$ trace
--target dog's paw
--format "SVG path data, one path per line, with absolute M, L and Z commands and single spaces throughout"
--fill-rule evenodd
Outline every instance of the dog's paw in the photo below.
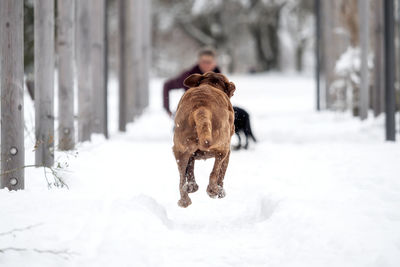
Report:
M 241 145 L 235 145 L 237 146 L 232 146 L 232 150 L 237 151 L 241 149 Z
M 181 208 L 185 208 L 192 204 L 191 200 L 188 196 L 187 198 L 181 198 L 178 202 L 178 206 L 183 207 Z
M 197 191 L 198 191 L 199 187 L 197 183 L 195 181 L 191 181 L 191 182 L 185 184 L 184 189 L 187 193 L 193 193 Z
M 219 186 L 219 185 L 211 187 L 210 184 L 207 188 L 207 192 L 210 197 L 213 198 L 224 198 L 226 195 L 226 193 L 223 187 Z

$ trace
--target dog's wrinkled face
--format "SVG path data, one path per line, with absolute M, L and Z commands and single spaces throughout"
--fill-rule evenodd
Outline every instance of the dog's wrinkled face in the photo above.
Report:
M 228 96 L 229 98 L 233 96 L 235 89 L 235 85 L 227 79 L 224 75 L 217 73 L 212 72 L 208 72 L 202 75 L 200 74 L 193 74 L 186 78 L 184 82 L 184 85 L 190 88 L 194 87 L 198 87 L 201 84 L 208 84 L 212 86 L 220 89 L 225 92 Z

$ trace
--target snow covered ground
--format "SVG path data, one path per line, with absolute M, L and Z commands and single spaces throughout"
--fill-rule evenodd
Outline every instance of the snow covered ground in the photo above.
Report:
M 116 98 L 110 99 L 112 133 L 109 142 L 98 136 L 93 136 L 93 142 L 78 145 L 78 154 L 56 154 L 61 165 L 68 164 L 67 172 L 60 173 L 70 189 L 48 189 L 42 169 L 26 168 L 26 190 L 15 192 L 0 189 L 0 252 L 0 266 L 250 266 L 400 266 L 400 143 L 384 143 L 383 118 L 361 122 L 347 114 L 327 112 L 314 113 L 314 84 L 311 77 L 275 74 L 229 77 L 236 83 L 237 91 L 231 102 L 247 109 L 251 115 L 253 130 L 259 142 L 246 151 L 233 152 L 225 179 L 226 199 L 210 199 L 205 191 L 213 161 L 196 161 L 195 172 L 200 190 L 191 195 L 193 204 L 186 209 L 178 207 L 178 172 L 172 153 L 172 122 L 161 109 L 161 80 L 152 80 L 150 106 L 143 116 L 130 126 L 125 134 L 116 132 Z M 32 133 L 27 133 L 27 165 L 33 161 Z M 32 102 L 26 99 L 27 118 L 31 117 Z M 116 86 L 113 82 L 110 94 L 115 97 Z M 180 95 L 177 91 L 174 95 L 175 104 Z

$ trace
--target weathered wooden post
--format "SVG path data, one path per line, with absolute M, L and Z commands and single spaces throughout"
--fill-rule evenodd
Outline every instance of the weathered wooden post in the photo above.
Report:
M 106 71 L 106 53 L 105 48 L 106 42 L 106 0 L 91 0 L 90 17 L 90 26 L 91 46 L 90 50 L 91 56 L 90 55 L 91 63 L 91 74 L 93 93 L 93 132 L 97 133 L 101 133 L 107 136 L 107 112 L 105 103 L 107 102 L 107 77 L 103 77 Z
M 91 56 L 90 49 L 91 51 L 90 38 L 90 5 L 91 1 L 84 1 L 80 0 L 76 2 L 76 61 L 78 81 L 78 141 L 87 141 L 91 139 L 93 114 L 92 110 L 93 100 L 91 72 Z
M 75 144 L 74 115 L 74 28 L 75 0 L 58 0 L 57 5 L 58 14 L 57 33 L 58 66 L 58 97 L 59 105 L 58 109 L 59 127 L 59 141 L 58 146 L 60 150 L 69 150 L 73 149 Z
M 109 138 L 108 119 L 108 85 L 109 77 L 108 73 L 109 61 L 109 51 L 108 44 L 109 40 L 108 36 L 109 36 L 108 32 L 109 20 L 108 10 L 109 4 L 109 0 L 105 0 L 105 13 L 104 26 L 105 30 L 104 39 L 104 58 L 105 63 L 104 72 L 104 81 L 105 85 L 104 98 L 104 107 L 105 115 L 104 130 L 104 134 L 106 138 Z
M 360 46 L 361 66 L 360 71 L 361 75 L 360 76 L 361 80 L 360 89 L 360 119 L 364 120 L 368 118 L 369 102 L 369 75 L 368 64 L 369 42 L 369 0 L 358 0 L 358 9 L 360 21 Z
M 384 39 L 385 61 L 385 98 L 386 132 L 386 141 L 396 141 L 395 118 L 395 101 L 394 78 L 395 65 L 394 32 L 394 5 L 393 0 L 384 0 Z
M 151 22 L 151 1 L 142 0 L 144 3 L 144 38 L 143 36 L 144 42 L 144 53 L 143 51 L 144 59 L 144 81 L 143 104 L 143 108 L 146 108 L 149 104 L 149 93 L 150 79 L 151 57 L 151 31 L 152 27 Z
M 54 0 L 35 0 L 34 5 L 34 13 L 35 45 L 34 49 L 35 53 L 35 59 L 34 64 L 35 72 L 35 125 L 36 145 L 35 162 L 37 166 L 52 166 L 54 162 L 54 66 L 55 68 L 54 59 Z
M 127 5 L 127 1 L 123 0 L 119 0 L 118 4 L 119 22 L 118 20 L 119 26 L 119 33 L 118 31 L 119 37 L 119 58 L 118 56 L 119 64 L 118 74 L 119 76 L 119 131 L 126 131 L 126 126 L 128 118 L 127 105 L 127 89 L 125 75 L 126 77 L 126 67 L 127 63 L 126 54 L 126 43 L 127 35 L 126 37 L 127 20 L 126 11 Z
M 145 26 L 146 22 L 144 21 L 145 17 L 144 2 L 143 0 L 133 0 L 132 12 L 133 16 L 132 25 L 134 30 L 133 33 L 134 38 L 133 49 L 133 64 L 132 68 L 135 74 L 132 78 L 133 78 L 133 83 L 135 86 L 133 101 L 134 99 L 134 107 L 132 117 L 133 119 L 141 115 L 143 109 L 144 83 L 145 85 L 144 74 L 145 69 L 144 62 L 144 40 Z
M 0 77 L 1 99 L 1 167 L 0 188 L 7 188 L 11 190 L 24 189 L 24 117 L 23 82 L 24 78 L 23 67 L 23 0 L 0 0 L 0 7 Z
M 373 98 L 373 102 L 374 116 L 379 116 L 383 112 L 384 108 L 384 48 L 383 50 L 384 42 L 384 36 L 383 31 L 384 27 L 383 22 L 383 5 L 382 0 L 377 0 L 374 4 L 375 16 L 374 39 L 375 39 L 374 66 L 374 77 Z
M 315 68 L 316 90 L 316 107 L 317 111 L 320 111 L 320 88 L 321 90 L 320 83 L 320 69 L 321 65 L 320 58 L 320 53 L 321 31 L 321 9 L 320 0 L 315 0 L 314 2 L 315 16 Z

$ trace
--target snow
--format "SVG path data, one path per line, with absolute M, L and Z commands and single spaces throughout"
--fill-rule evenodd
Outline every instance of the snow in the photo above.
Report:
M 0 254 L 0 266 L 244 266 L 398 266 L 400 262 L 400 144 L 384 142 L 383 117 L 360 122 L 346 113 L 314 112 L 314 84 L 311 77 L 291 75 L 271 74 L 262 75 L 229 77 L 238 88 L 231 102 L 246 109 L 251 115 L 253 131 L 259 142 L 246 151 L 232 152 L 225 180 L 226 197 L 222 199 L 210 199 L 205 191 L 213 161 L 196 161 L 195 173 L 200 189 L 191 196 L 193 204 L 185 209 L 178 207 L 178 170 L 171 150 L 173 123 L 161 109 L 161 79 L 152 80 L 150 106 L 143 116 L 128 127 L 127 133 L 117 133 L 116 128 L 116 82 L 111 80 L 110 111 L 111 139 L 107 140 L 94 134 L 92 142 L 80 144 L 77 153 L 57 153 L 58 162 L 70 165 L 62 175 L 70 189 L 48 188 L 42 169 L 26 168 L 26 190 L 15 192 L 0 189 L 0 251 L 6 248 L 21 248 L 26 250 L 20 251 L 7 250 Z M 33 163 L 33 142 L 31 134 L 26 133 L 27 164 Z M 32 103 L 26 98 L 26 113 L 32 111 Z M 179 95 L 175 94 L 175 104 Z M 13 229 L 21 229 L 10 234 Z

